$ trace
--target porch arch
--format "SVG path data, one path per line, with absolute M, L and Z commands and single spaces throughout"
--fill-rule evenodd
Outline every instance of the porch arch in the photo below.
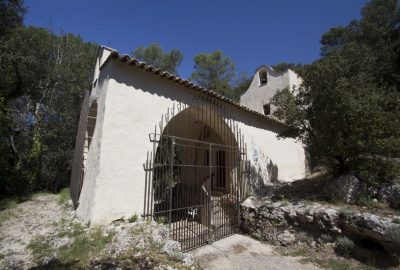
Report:
M 218 239 L 235 232 L 238 224 L 238 206 L 243 172 L 242 167 L 245 163 L 245 147 L 239 130 L 233 119 L 227 114 L 222 106 L 209 100 L 200 99 L 190 106 L 184 105 L 180 108 L 175 106 L 163 117 L 159 127 L 162 132 L 157 133 L 157 127 L 150 137 L 154 143 L 153 150 L 145 164 L 146 174 L 145 206 L 144 215 L 163 220 L 172 228 L 174 238 L 182 243 L 183 249 L 190 249 L 199 245 Z M 193 227 L 195 232 L 190 232 L 188 226 Z

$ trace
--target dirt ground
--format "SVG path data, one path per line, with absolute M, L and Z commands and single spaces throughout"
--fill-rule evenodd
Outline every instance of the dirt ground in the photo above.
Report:
M 33 266 L 32 261 L 32 253 L 26 248 L 34 236 L 41 235 L 48 235 L 54 233 L 56 229 L 56 225 L 63 221 L 69 221 L 74 219 L 73 207 L 68 208 L 63 207 L 59 204 L 57 195 L 45 195 L 43 196 L 35 196 L 30 200 L 20 204 L 16 208 L 9 210 L 3 210 L 10 212 L 10 217 L 0 224 L 0 269 L 25 269 Z
M 222 239 L 213 243 L 213 244 L 201 247 L 193 252 L 194 256 L 198 261 L 201 267 L 205 269 L 211 269 L 220 270 L 225 269 L 268 270 L 296 270 L 300 269 L 309 270 L 314 270 L 321 269 L 316 266 L 311 264 L 304 264 L 300 262 L 301 257 L 282 256 L 276 251 L 275 251 L 273 246 L 263 243 L 243 235 L 236 234 L 226 238 Z

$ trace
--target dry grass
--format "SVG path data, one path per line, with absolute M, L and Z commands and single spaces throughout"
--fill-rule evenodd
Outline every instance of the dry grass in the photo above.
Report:
M 56 257 L 58 261 L 58 267 L 68 265 L 74 265 L 74 268 L 79 269 L 85 269 L 88 267 L 91 260 L 100 254 L 101 250 L 109 243 L 110 243 L 114 235 L 113 231 L 107 231 L 101 227 L 97 227 L 86 232 L 80 224 L 70 224 L 68 229 L 61 229 L 57 236 L 58 237 L 68 237 L 72 239 L 71 243 L 60 247 L 61 248 L 56 249 L 51 245 L 49 245 L 49 239 L 44 236 L 37 236 L 32 239 L 28 246 L 31 251 L 35 261 L 40 265 L 44 261 L 46 257 Z

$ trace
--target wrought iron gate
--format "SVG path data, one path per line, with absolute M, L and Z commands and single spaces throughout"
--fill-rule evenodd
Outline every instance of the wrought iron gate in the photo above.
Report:
M 239 203 L 243 190 L 243 182 L 242 177 L 245 173 L 246 147 L 237 125 L 226 113 L 221 105 L 203 98 L 199 98 L 196 103 L 190 106 L 179 104 L 161 118 L 158 134 L 156 125 L 155 132 L 149 135 L 150 140 L 153 144 L 153 151 L 147 153 L 147 159 L 144 165 L 145 179 L 144 216 L 168 224 L 173 239 L 180 242 L 183 250 L 189 250 L 203 245 L 237 232 L 239 223 Z

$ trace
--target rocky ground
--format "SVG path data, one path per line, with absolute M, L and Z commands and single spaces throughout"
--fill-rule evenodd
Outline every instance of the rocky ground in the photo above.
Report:
M 68 200 L 63 200 L 59 195 L 49 194 L 34 195 L 30 200 L 19 204 L 12 208 L 0 211 L 0 269 L 197 269 L 198 267 L 194 262 L 193 256 L 189 253 L 182 253 L 178 242 L 173 241 L 168 238 L 168 231 L 165 226 L 154 222 L 140 221 L 135 215 L 128 221 L 120 220 L 104 227 L 89 227 L 76 218 L 72 205 Z
M 356 178 L 350 176 L 328 183 L 324 180 L 314 179 L 301 180 L 290 184 L 276 185 L 265 189 L 263 193 L 249 198 L 241 205 L 242 230 L 255 238 L 281 247 L 282 254 L 304 256 L 310 261 L 327 268 L 334 269 L 373 268 L 387 268 L 400 269 L 400 211 L 391 207 L 399 205 L 393 200 L 398 196 L 397 184 L 388 192 L 387 187 L 383 191 L 387 193 L 385 201 L 380 199 L 380 190 L 376 191 L 375 199 L 370 197 L 367 201 L 360 201 L 360 198 L 366 198 L 364 194 L 371 194 L 371 192 L 363 193 Z M 335 195 L 344 197 L 337 201 L 325 195 L 335 193 L 326 188 L 342 190 Z M 356 202 L 366 202 L 360 205 Z
M 253 239 L 247 236 L 237 234 L 217 241 L 209 245 L 204 246 L 194 251 L 194 255 L 198 260 L 200 265 L 205 269 L 223 270 L 227 269 L 238 270 L 244 269 L 249 270 L 296 270 L 300 269 L 307 270 L 315 270 L 322 269 L 310 262 L 303 262 L 301 257 L 288 255 L 284 256 L 279 252 L 278 252 L 276 247 L 269 245 Z
M 328 186 L 325 181 L 313 180 L 299 181 L 289 184 L 278 184 L 267 188 L 261 193 L 247 199 L 241 206 L 242 232 L 262 241 L 254 243 L 248 238 L 236 241 L 235 237 L 222 240 L 223 246 L 206 246 L 195 252 L 200 264 L 194 258 L 192 254 L 181 252 L 179 243 L 169 239 L 167 229 L 164 225 L 153 222 L 140 220 L 136 215 L 127 220 L 118 220 L 106 226 L 97 226 L 91 227 L 77 219 L 68 195 L 68 191 L 58 194 L 36 194 L 23 203 L 12 203 L 5 207 L 0 201 L 0 264 L 0 269 L 197 269 L 202 267 L 209 269 L 258 269 L 373 269 L 377 268 L 400 269 L 400 211 L 390 207 L 397 207 L 399 192 L 398 184 L 377 191 L 374 198 L 365 199 L 357 187 L 358 182 L 351 177 L 342 184 L 336 182 L 336 189 L 342 188 L 351 182 L 350 189 L 338 192 L 350 200 L 345 204 L 336 202 L 326 198 L 322 186 Z M 361 201 L 366 203 L 361 205 L 353 204 Z

